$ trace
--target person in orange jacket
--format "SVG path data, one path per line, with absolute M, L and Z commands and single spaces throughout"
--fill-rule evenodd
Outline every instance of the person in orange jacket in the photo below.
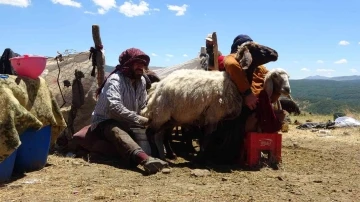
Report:
M 246 122 L 253 122 L 251 123 L 246 123 L 246 128 L 253 128 L 257 121 L 253 112 L 256 109 L 258 101 L 258 97 L 260 93 L 263 89 L 265 76 L 268 72 L 267 68 L 263 65 L 258 66 L 254 71 L 252 77 L 251 83 L 249 82 L 247 72 L 243 70 L 236 58 L 237 47 L 246 42 L 253 41 L 248 35 L 243 34 L 236 36 L 231 47 L 231 53 L 224 58 L 224 66 L 225 70 L 236 85 L 244 100 L 245 108 L 243 108 L 242 116 L 243 116 L 242 120 Z M 274 94 L 270 98 L 270 102 L 273 103 L 280 98 L 280 94 Z M 282 119 L 285 117 L 284 113 L 281 109 L 281 111 L 275 111 L 276 115 Z M 248 131 L 252 129 L 245 129 Z M 248 119 L 250 115 L 251 119 Z
M 237 50 L 237 47 L 244 43 L 250 41 L 254 41 L 247 35 L 238 35 L 233 41 L 231 48 L 231 53 L 224 58 L 224 63 L 225 71 L 229 73 L 230 77 L 234 82 L 238 88 L 239 92 L 244 96 L 245 105 L 250 109 L 253 110 L 256 108 L 257 98 L 260 92 L 263 88 L 264 80 L 265 76 L 268 71 L 266 67 L 263 65 L 258 66 L 253 73 L 252 78 L 252 82 L 250 83 L 247 76 L 246 71 L 242 69 L 239 63 L 235 58 Z M 280 96 L 280 94 L 276 94 L 271 96 L 271 102 L 276 101 Z

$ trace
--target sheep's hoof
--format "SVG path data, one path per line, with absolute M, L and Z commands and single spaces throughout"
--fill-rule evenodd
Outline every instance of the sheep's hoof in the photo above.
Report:
M 173 160 L 176 160 L 177 159 L 177 155 L 174 153 L 171 152 L 166 154 L 166 158 Z

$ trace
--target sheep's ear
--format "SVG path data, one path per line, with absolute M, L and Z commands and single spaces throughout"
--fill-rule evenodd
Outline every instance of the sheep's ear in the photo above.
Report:
M 252 57 L 250 52 L 248 48 L 244 48 L 246 49 L 243 51 L 241 55 L 242 55 L 241 59 L 240 60 L 240 65 L 242 68 L 243 69 L 248 69 L 252 62 Z
M 273 91 L 273 82 L 271 78 L 267 78 L 269 79 L 265 80 L 264 85 L 264 89 L 267 93 L 269 97 L 272 95 Z

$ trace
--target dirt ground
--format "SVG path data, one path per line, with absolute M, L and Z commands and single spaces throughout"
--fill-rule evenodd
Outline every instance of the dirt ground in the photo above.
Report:
M 112 165 L 89 163 L 81 159 L 68 158 L 50 155 L 47 166 L 39 171 L 28 173 L 23 176 L 14 177 L 11 182 L 0 186 L 0 201 L 150 201 L 318 201 L 359 201 L 360 197 L 360 128 L 330 130 L 330 134 L 324 134 L 296 129 L 292 124 L 288 133 L 283 133 L 283 139 L 282 162 L 278 170 L 263 168 L 259 171 L 246 171 L 231 167 L 223 167 L 209 168 L 210 176 L 196 177 L 191 175 L 191 169 L 185 159 L 178 159 L 171 167 L 171 174 L 160 173 L 150 176 L 144 176 L 140 170 L 126 170 Z M 326 121 L 332 117 L 312 117 L 313 121 Z

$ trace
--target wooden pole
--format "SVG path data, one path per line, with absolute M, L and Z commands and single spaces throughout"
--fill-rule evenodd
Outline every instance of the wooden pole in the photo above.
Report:
M 98 25 L 92 25 L 92 35 L 95 46 L 96 51 L 96 59 L 97 65 L 96 63 L 97 69 L 97 80 L 98 86 L 102 85 L 103 81 L 104 83 L 105 75 L 105 57 L 102 51 L 101 51 L 103 47 L 100 35 L 100 29 Z
M 218 55 L 219 57 L 218 50 L 217 36 L 216 32 L 213 32 L 212 37 L 213 43 L 214 49 L 213 47 L 214 55 L 214 70 L 218 70 L 217 71 L 219 70 L 218 63 Z

